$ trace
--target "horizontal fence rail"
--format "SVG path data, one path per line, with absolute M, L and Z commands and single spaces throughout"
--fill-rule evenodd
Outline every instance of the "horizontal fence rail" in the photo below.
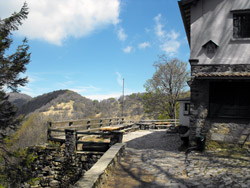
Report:
M 48 122 L 47 137 L 48 140 L 67 144 L 67 133 L 71 132 L 74 136 L 74 140 L 75 150 L 77 151 L 81 150 L 82 151 L 105 151 L 113 144 L 122 141 L 123 133 L 140 129 L 150 129 L 148 128 L 157 129 L 164 129 L 175 128 L 180 123 L 175 119 L 153 120 L 142 120 L 136 121 L 130 120 L 126 120 L 123 118 L 119 118 L 114 118 L 87 119 L 72 120 L 64 121 L 58 121 Z M 93 137 L 93 141 L 86 139 L 89 137 Z M 98 137 L 98 139 L 94 139 L 94 137 Z
M 67 129 L 71 129 L 77 131 L 87 132 L 100 131 L 100 128 L 105 127 L 120 126 L 130 124 L 134 122 L 126 120 L 122 117 L 119 118 L 117 117 L 114 118 L 109 118 L 89 119 L 82 119 L 74 120 L 60 121 L 56 121 L 48 122 L 47 137 L 48 140 L 53 141 L 60 142 L 64 142 L 65 140 L 65 130 Z
M 176 119 L 164 119 L 160 120 L 141 120 L 135 123 L 141 128 L 139 129 L 150 129 L 148 128 L 155 129 L 171 129 L 173 130 L 179 125 L 179 121 Z

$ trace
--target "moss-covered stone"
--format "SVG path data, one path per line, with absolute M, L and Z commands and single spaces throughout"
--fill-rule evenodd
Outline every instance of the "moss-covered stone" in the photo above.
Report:
M 242 158 L 249 158 L 249 154 L 246 149 L 241 147 L 237 144 L 232 144 L 224 142 L 219 142 L 211 140 L 208 140 L 206 143 L 206 150 L 207 152 L 212 151 L 216 153 L 216 155 L 225 157 Z

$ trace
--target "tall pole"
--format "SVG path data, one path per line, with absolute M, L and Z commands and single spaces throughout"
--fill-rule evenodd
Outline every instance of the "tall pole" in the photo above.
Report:
M 123 86 L 122 99 L 122 118 L 124 114 L 124 77 L 123 80 Z

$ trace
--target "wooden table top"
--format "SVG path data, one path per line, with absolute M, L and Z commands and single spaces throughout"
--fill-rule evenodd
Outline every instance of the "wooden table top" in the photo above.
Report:
M 121 127 L 109 126 L 111 127 L 104 127 L 100 128 L 100 130 L 105 131 L 113 131 L 121 129 Z
M 172 123 L 170 122 L 156 122 L 152 124 L 159 125 L 167 125 Z M 173 121 L 173 123 L 174 123 L 174 122 Z

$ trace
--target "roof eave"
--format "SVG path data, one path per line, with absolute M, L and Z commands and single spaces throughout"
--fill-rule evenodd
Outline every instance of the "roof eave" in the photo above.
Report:
M 179 8 L 181 13 L 182 19 L 184 26 L 186 34 L 188 40 L 189 48 L 190 46 L 190 31 L 188 29 L 188 25 L 184 11 L 183 6 L 184 5 L 188 4 L 191 2 L 186 2 L 178 1 Z

